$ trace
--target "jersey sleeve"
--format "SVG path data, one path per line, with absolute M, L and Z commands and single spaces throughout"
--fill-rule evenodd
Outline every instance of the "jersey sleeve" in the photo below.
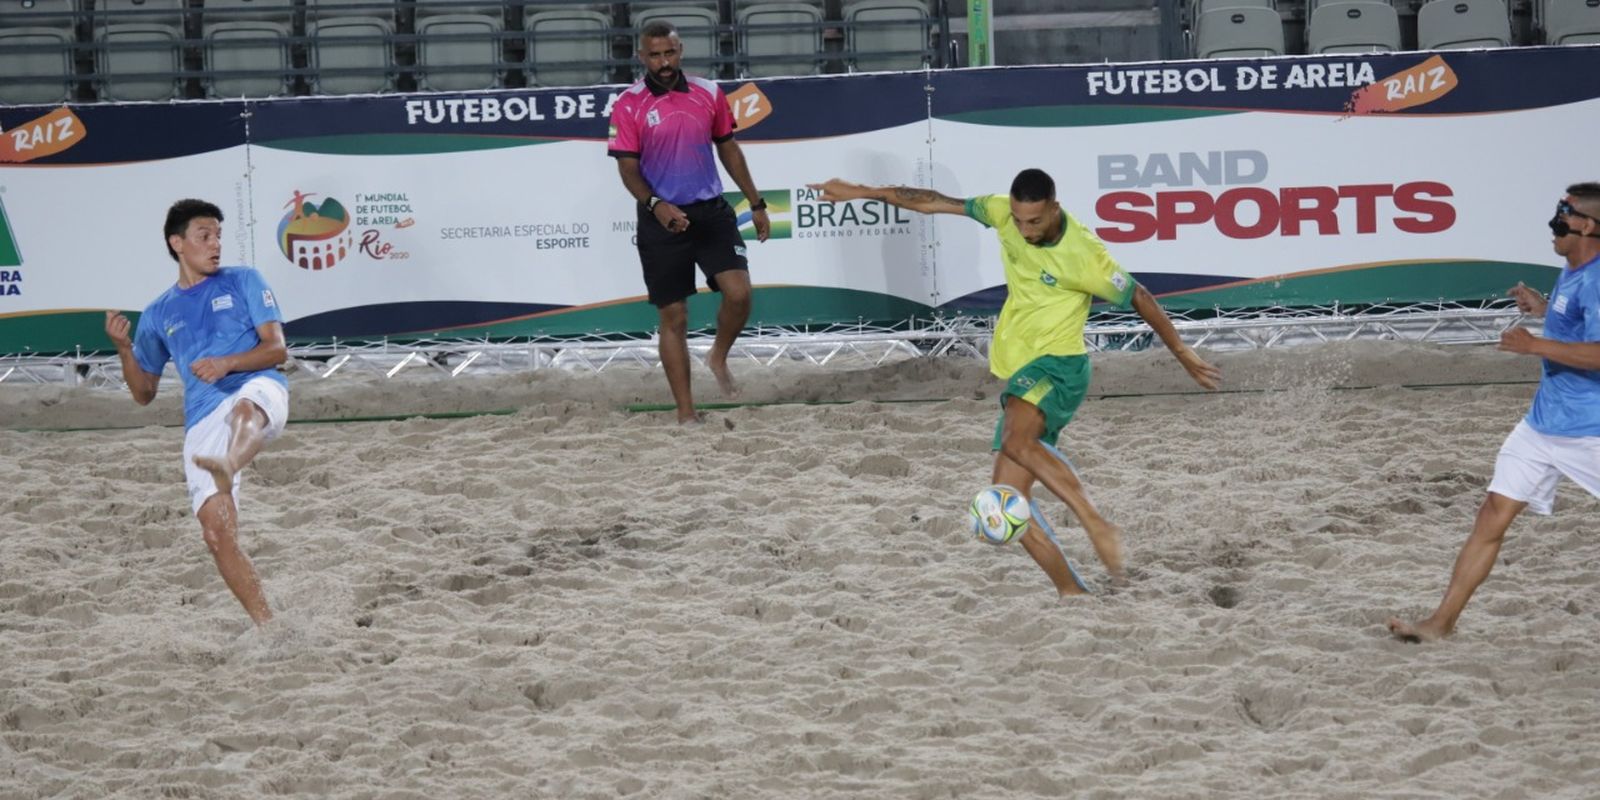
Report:
M 626 96 L 614 104 L 608 130 L 608 156 L 620 158 L 639 158 L 641 151 L 641 147 L 634 105 Z
M 1077 229 L 1075 235 L 1083 237 L 1083 251 L 1085 256 L 1080 263 L 1075 287 L 1100 299 L 1111 303 L 1120 308 L 1131 307 L 1137 282 L 1108 252 L 1103 242 L 1082 226 L 1078 220 L 1069 217 L 1068 224 Z
M 736 126 L 727 97 L 719 85 L 715 87 L 715 98 L 711 130 L 711 134 L 713 141 L 719 144 L 733 138 Z
M 1595 281 L 1590 275 L 1591 280 L 1586 281 L 1583 290 L 1581 301 L 1585 316 L 1583 321 L 1582 338 L 1583 342 L 1600 343 L 1600 281 Z
M 170 352 L 160 334 L 161 321 L 153 306 L 145 309 L 137 324 L 133 340 L 133 354 L 140 369 L 149 374 L 160 375 L 171 358 Z
M 258 327 L 269 322 L 283 323 L 283 317 L 274 293 L 265 281 L 260 272 L 254 269 L 246 269 L 241 276 L 241 290 L 244 295 L 252 326 Z
M 989 195 L 969 198 L 965 201 L 965 214 L 974 220 L 987 227 L 996 227 L 999 220 L 1009 213 L 1009 195 Z

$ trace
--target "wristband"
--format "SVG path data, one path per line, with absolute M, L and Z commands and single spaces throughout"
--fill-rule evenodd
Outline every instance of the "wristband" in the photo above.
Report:
M 752 212 L 759 211 L 767 210 L 767 203 L 764 198 L 759 198 L 754 202 L 750 204 L 750 209 Z
M 643 203 L 647 210 L 652 212 L 659 202 L 661 202 L 661 198 L 653 195 Z

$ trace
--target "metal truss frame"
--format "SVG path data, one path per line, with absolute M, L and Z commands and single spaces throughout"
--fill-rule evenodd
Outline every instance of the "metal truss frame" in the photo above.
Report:
M 1190 311 L 1172 314 L 1177 331 L 1190 346 L 1225 351 L 1266 349 L 1339 341 L 1384 340 L 1454 344 L 1496 343 L 1503 331 L 1525 319 L 1509 301 L 1495 301 L 1477 305 L 1449 303 Z M 357 373 L 392 378 L 404 372 L 430 371 L 439 378 L 552 369 L 598 373 L 610 368 L 658 366 L 656 337 L 582 336 L 566 338 L 545 337 L 513 340 L 436 339 L 296 345 L 289 352 L 292 367 L 321 380 Z M 896 325 L 844 324 L 749 328 L 736 344 L 729 357 L 766 367 L 793 362 L 819 367 L 842 363 L 870 366 L 911 358 L 986 357 L 996 318 L 989 316 L 953 315 L 911 320 Z M 0 384 L 49 384 L 120 390 L 124 386 L 119 359 L 114 355 L 76 351 L 54 355 L 0 355 Z M 1159 344 L 1151 329 L 1132 311 L 1095 314 L 1084 330 L 1090 351 L 1136 351 Z M 715 337 L 709 332 L 695 332 L 688 337 L 691 359 L 703 363 Z

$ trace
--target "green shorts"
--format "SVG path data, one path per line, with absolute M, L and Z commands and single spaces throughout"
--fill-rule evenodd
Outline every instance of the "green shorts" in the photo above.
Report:
M 997 452 L 1001 447 L 1005 416 L 1004 411 L 1007 396 L 1014 396 L 1039 408 L 1045 419 L 1045 430 L 1040 440 L 1053 445 L 1064 427 L 1068 424 L 1085 398 L 1090 382 L 1091 366 L 1087 355 L 1040 356 L 1013 373 L 1000 397 L 1001 413 L 994 435 L 993 448 Z

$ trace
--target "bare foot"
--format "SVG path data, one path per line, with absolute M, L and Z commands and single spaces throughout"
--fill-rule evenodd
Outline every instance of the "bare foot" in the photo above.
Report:
M 218 493 L 230 494 L 233 487 L 233 478 L 235 470 L 226 458 L 219 459 L 206 456 L 196 456 L 192 459 L 196 465 L 210 473 L 214 480 Z
M 1072 580 L 1072 585 L 1058 588 L 1058 597 L 1062 598 L 1075 597 L 1093 594 L 1089 586 L 1079 573 L 1069 557 L 1067 559 L 1064 552 L 1062 557 L 1065 561 L 1067 570 Z
M 1123 567 L 1123 555 L 1119 528 L 1102 520 L 1092 525 L 1085 525 L 1085 529 L 1099 558 L 1107 570 L 1114 585 L 1121 586 L 1126 584 L 1127 580 Z
M 677 423 L 681 426 L 698 426 L 703 424 L 706 418 L 704 413 L 691 410 L 686 416 L 683 412 L 679 412 Z
M 740 393 L 727 365 L 725 357 L 719 358 L 713 356 L 708 359 L 707 364 L 715 377 L 723 397 L 729 399 L 737 398 Z
M 1414 623 L 1409 623 L 1396 617 L 1388 619 L 1387 626 L 1391 634 L 1402 641 L 1413 643 L 1433 642 L 1441 639 L 1450 634 L 1450 630 L 1445 629 L 1441 623 L 1434 622 L 1432 618 L 1427 619 Z
M 1058 587 L 1058 598 L 1062 599 L 1088 596 L 1093 595 L 1074 570 L 1072 576 L 1075 582 L 1064 587 Z

